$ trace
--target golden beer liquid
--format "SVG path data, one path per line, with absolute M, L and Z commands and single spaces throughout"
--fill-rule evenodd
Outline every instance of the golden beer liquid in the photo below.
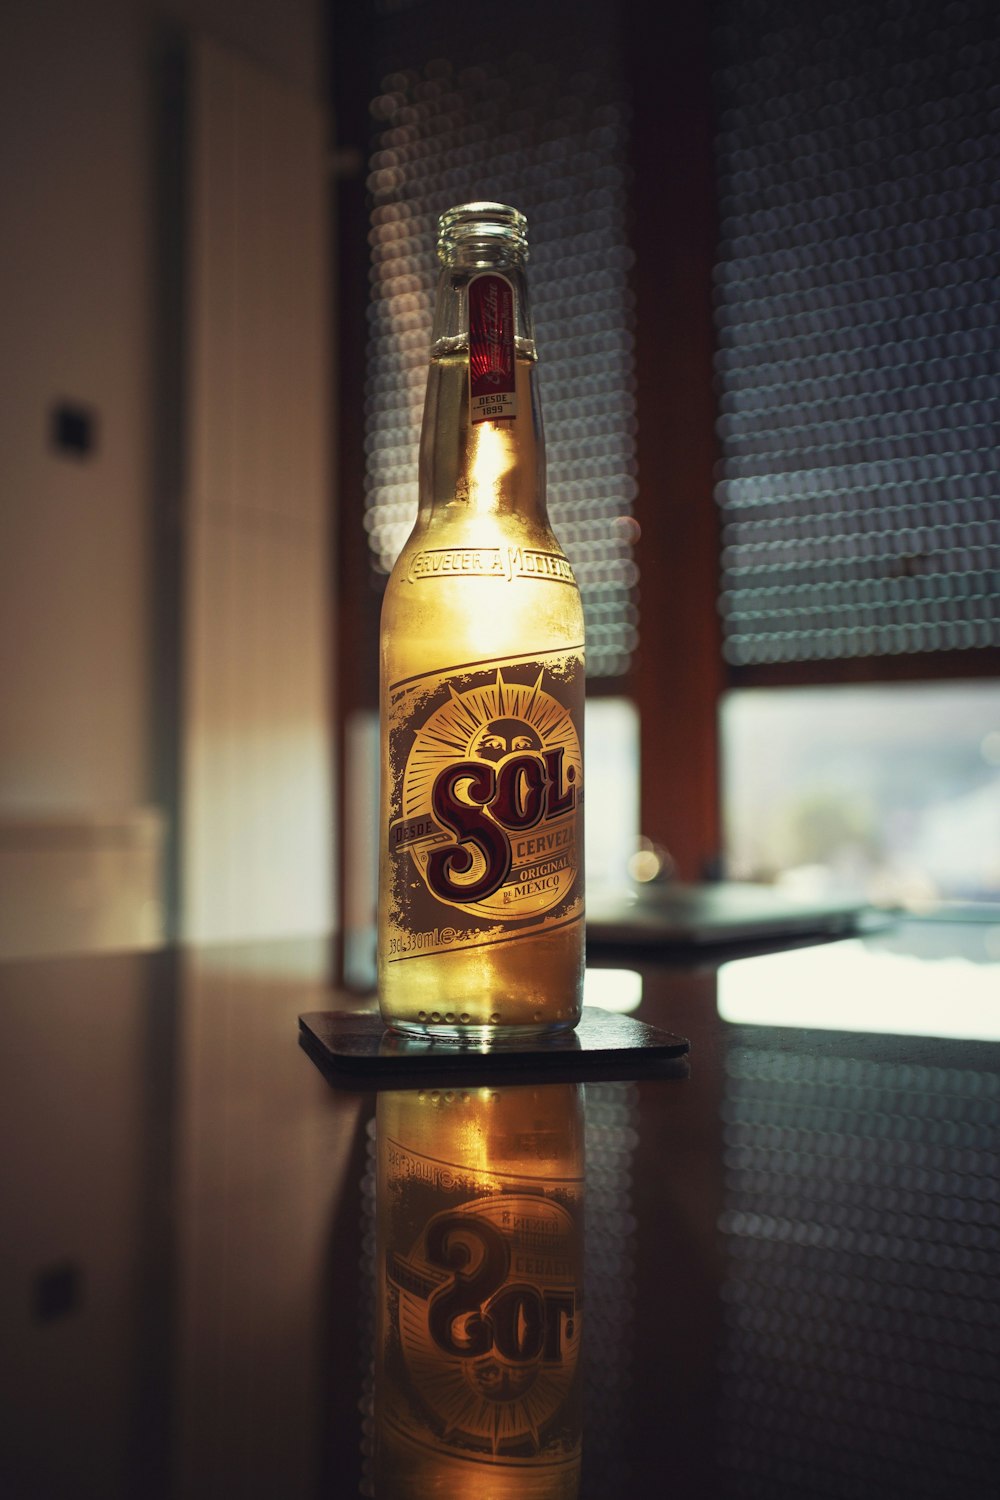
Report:
M 535 661 L 543 675 L 535 680 L 552 690 L 560 672 L 568 684 L 563 693 L 580 744 L 583 726 L 583 616 L 578 587 L 548 523 L 544 500 L 544 456 L 532 341 L 518 337 L 516 367 L 517 419 L 470 421 L 468 342 L 439 338 L 430 362 L 420 456 L 420 513 L 393 571 L 383 601 L 381 635 L 381 790 L 378 991 L 383 1018 L 398 1029 L 478 1041 L 569 1029 L 579 1021 L 584 965 L 582 771 L 571 789 L 577 797 L 574 829 L 566 832 L 575 864 L 573 896 L 532 932 L 497 922 L 482 940 L 447 943 L 449 911 L 444 903 L 427 919 L 427 891 L 414 863 L 402 879 L 390 840 L 393 806 L 392 788 L 405 769 L 392 761 L 390 689 L 485 662 L 502 695 L 518 663 L 526 680 Z M 419 920 L 405 909 L 412 896 L 425 914 Z M 554 886 L 556 864 L 536 866 Z M 530 900 L 517 913 L 530 916 Z
M 388 1092 L 378 1095 L 376 1221 L 378 1300 L 375 1396 L 374 1471 L 376 1500 L 426 1500 L 433 1495 L 465 1500 L 577 1500 L 580 1480 L 584 1157 L 582 1087 L 566 1085 Z

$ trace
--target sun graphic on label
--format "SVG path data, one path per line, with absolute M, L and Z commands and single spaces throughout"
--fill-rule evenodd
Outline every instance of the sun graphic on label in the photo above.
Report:
M 401 817 L 390 827 L 390 847 L 398 857 L 411 858 L 432 897 L 473 915 L 507 921 L 546 912 L 564 900 L 573 887 L 579 864 L 578 815 L 582 794 L 582 760 L 578 734 L 569 710 L 543 687 L 544 671 L 528 682 L 509 682 L 498 669 L 492 678 L 461 692 L 449 683 L 449 694 L 417 728 L 403 773 Z

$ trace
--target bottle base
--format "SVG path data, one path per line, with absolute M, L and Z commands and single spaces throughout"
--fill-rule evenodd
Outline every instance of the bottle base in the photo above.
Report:
M 506 1025 L 500 1024 L 455 1024 L 412 1021 L 397 1018 L 386 1021 L 389 1034 L 403 1040 L 416 1040 L 442 1044 L 451 1048 L 481 1051 L 501 1049 L 505 1047 L 524 1048 L 526 1044 L 537 1043 L 543 1045 L 571 1037 L 581 1017 L 578 1012 L 570 1017 L 549 1022 Z

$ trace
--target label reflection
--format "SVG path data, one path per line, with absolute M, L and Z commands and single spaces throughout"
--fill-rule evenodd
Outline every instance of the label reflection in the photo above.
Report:
M 376 1247 L 378 1272 L 375 1387 L 374 1478 L 376 1500 L 409 1500 L 445 1493 L 488 1500 L 576 1500 L 580 1486 L 584 1164 L 584 1103 L 581 1085 L 557 1085 L 385 1092 L 377 1103 Z

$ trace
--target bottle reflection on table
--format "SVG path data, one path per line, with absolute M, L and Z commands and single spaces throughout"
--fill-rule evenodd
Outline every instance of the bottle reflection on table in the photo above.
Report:
M 581 1085 L 553 1085 L 381 1092 L 377 1106 L 377 1207 L 378 1320 L 375 1383 L 375 1500 L 415 1500 L 440 1495 L 472 1500 L 576 1500 L 580 1485 L 584 1158 L 584 1105 Z

